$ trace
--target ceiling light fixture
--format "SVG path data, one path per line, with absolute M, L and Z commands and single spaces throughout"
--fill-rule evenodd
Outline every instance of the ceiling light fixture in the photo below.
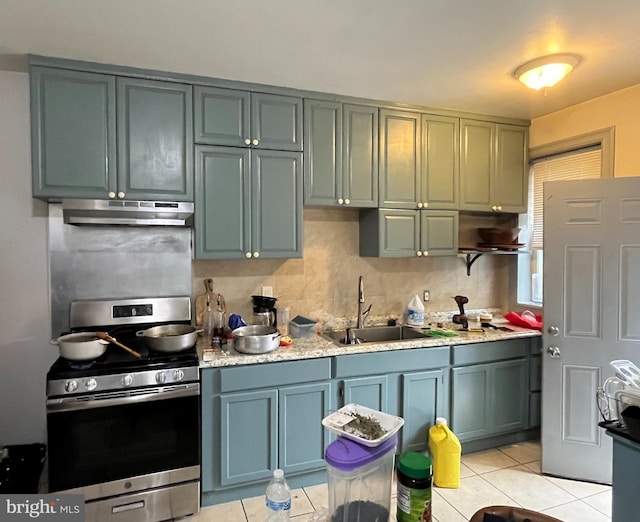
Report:
M 578 65 L 581 59 L 579 55 L 571 53 L 558 53 L 534 59 L 520 66 L 513 72 L 513 76 L 528 87 L 537 90 L 551 87 L 560 81 Z

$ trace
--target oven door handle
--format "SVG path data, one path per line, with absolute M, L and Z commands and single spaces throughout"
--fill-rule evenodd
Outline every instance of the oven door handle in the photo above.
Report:
M 131 404 L 142 402 L 154 401 L 193 396 L 198 396 L 200 393 L 200 387 L 199 383 L 188 383 L 179 385 L 154 388 L 150 391 L 149 389 L 118 391 L 78 396 L 49 399 L 47 401 L 47 412 L 52 413 L 90 409 Z

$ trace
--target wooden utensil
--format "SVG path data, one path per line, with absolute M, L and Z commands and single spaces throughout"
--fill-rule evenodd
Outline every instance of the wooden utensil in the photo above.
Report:
M 99 338 L 110 342 L 120 347 L 131 354 L 140 359 L 143 356 L 137 352 L 126 346 L 115 339 L 105 332 L 96 332 L 95 335 Z

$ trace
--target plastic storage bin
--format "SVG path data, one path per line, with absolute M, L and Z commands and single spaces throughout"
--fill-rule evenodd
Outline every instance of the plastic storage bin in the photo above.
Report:
M 298 315 L 289 322 L 289 335 L 293 338 L 302 338 L 313 337 L 317 335 L 317 321 Z
M 340 437 L 328 446 L 324 456 L 327 464 L 329 503 L 329 515 L 328 522 L 385 522 L 389 521 L 394 464 L 394 456 L 397 445 L 397 434 L 377 447 L 368 447 L 346 438 Z

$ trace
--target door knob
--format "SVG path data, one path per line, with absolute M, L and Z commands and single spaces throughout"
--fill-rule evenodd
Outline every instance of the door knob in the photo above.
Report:
M 551 358 L 560 358 L 560 350 L 558 347 L 554 346 L 548 346 L 547 348 L 547 352 Z
M 548 327 L 548 333 L 553 336 L 558 336 L 560 332 L 558 326 L 552 325 Z

